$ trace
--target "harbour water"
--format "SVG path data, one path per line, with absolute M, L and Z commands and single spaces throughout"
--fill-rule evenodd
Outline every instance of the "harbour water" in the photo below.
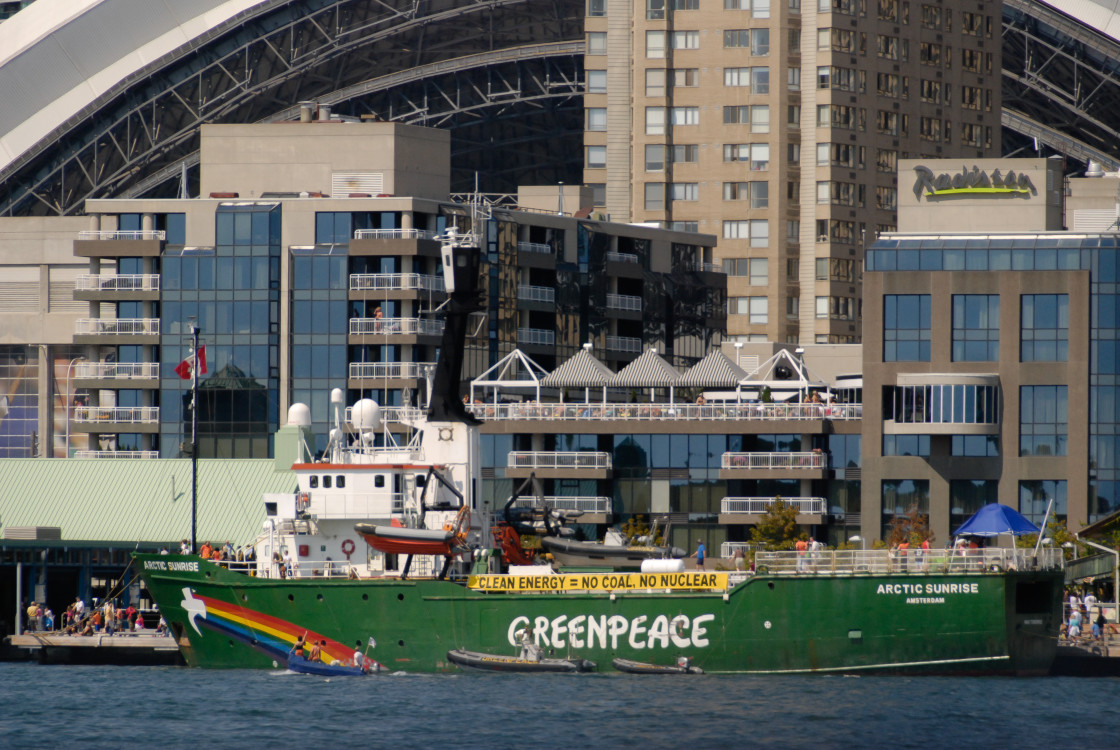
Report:
M 599 747 L 716 749 L 733 747 L 828 748 L 1116 748 L 1120 716 L 1120 680 L 1107 678 L 940 678 L 820 676 L 774 677 L 588 675 L 380 675 L 367 678 L 318 678 L 281 671 L 205 670 L 168 667 L 90 667 L 0 663 L 0 743 L 7 748 L 111 747 L 210 748 L 429 748 L 441 746 L 503 748 Z

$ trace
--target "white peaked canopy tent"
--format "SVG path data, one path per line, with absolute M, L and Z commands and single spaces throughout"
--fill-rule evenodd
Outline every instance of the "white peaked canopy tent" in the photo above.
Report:
M 491 392 L 490 401 L 497 402 L 499 390 L 534 390 L 535 400 L 540 402 L 540 390 L 543 379 L 549 374 L 546 370 L 518 349 L 514 350 L 470 382 L 470 401 L 476 400 L 476 389 L 484 393 L 488 387 Z
M 589 401 L 590 388 L 601 388 L 603 402 L 606 403 L 606 390 L 616 374 L 591 354 L 592 345 L 588 343 L 583 345 L 580 351 L 542 380 L 542 386 L 561 389 L 561 401 L 563 401 L 563 388 L 583 388 L 585 392 L 585 401 Z
M 669 388 L 670 401 L 673 401 L 674 388 L 681 379 L 681 374 L 661 356 L 655 348 L 650 348 L 615 375 L 611 383 L 612 387 L 650 389 L 650 401 L 654 402 L 654 388 Z
M 742 368 L 737 365 L 719 349 L 714 349 L 707 356 L 684 373 L 678 384 L 681 387 L 709 388 L 714 389 L 735 389 L 739 383 L 748 374 Z
M 775 401 L 783 401 L 792 399 L 812 389 L 828 391 L 828 384 L 809 370 L 798 356 L 785 349 L 781 349 L 758 367 L 739 381 L 739 389 L 750 388 L 751 392 L 743 395 L 750 397 L 759 397 L 764 388 L 769 388 Z

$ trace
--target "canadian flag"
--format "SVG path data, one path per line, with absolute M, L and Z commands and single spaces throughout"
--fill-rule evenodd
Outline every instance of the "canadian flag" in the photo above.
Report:
M 190 379 L 192 376 L 192 370 L 194 366 L 195 355 L 190 355 L 175 367 L 174 371 L 179 375 L 181 379 Z M 207 365 L 205 345 L 200 345 L 197 354 L 199 365 L 199 374 L 205 374 L 208 372 Z

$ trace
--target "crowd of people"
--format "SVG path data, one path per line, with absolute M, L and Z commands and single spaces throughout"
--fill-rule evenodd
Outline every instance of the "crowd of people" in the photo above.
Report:
M 132 633 L 145 633 L 149 629 L 143 614 L 133 604 L 123 607 L 113 599 L 99 604 L 94 600 L 95 606 L 87 610 L 86 604 L 79 595 L 66 609 L 57 623 L 53 611 L 41 603 L 33 602 L 27 607 L 27 628 L 29 632 L 57 632 L 62 634 L 83 636 L 96 634 L 111 635 L 127 632 Z M 167 634 L 167 622 L 161 615 L 154 631 L 157 635 Z
M 234 547 L 231 542 L 227 540 L 224 545 L 219 546 L 204 541 L 199 550 L 199 556 L 203 558 L 220 564 L 232 562 L 243 563 L 254 563 L 256 558 L 255 548 L 251 546 L 243 547 Z M 180 554 L 191 554 L 190 543 L 186 540 L 182 540 Z
M 1098 601 L 1091 589 L 1081 592 L 1075 588 L 1070 588 L 1068 594 L 1068 602 L 1065 608 L 1065 615 L 1062 627 L 1062 633 L 1067 641 L 1078 642 L 1089 640 L 1096 641 L 1103 640 L 1118 632 L 1118 625 L 1109 622 L 1104 612 L 1104 607 L 1098 606 Z M 1094 618 L 1094 608 L 1097 614 Z

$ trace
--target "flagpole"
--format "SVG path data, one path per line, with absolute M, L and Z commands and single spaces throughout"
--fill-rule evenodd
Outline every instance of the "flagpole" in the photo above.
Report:
M 197 497 L 197 392 L 199 361 L 198 362 L 199 328 L 193 321 L 191 325 L 192 343 L 191 390 L 191 529 L 190 536 L 191 552 L 196 553 L 198 549 L 196 541 Z

